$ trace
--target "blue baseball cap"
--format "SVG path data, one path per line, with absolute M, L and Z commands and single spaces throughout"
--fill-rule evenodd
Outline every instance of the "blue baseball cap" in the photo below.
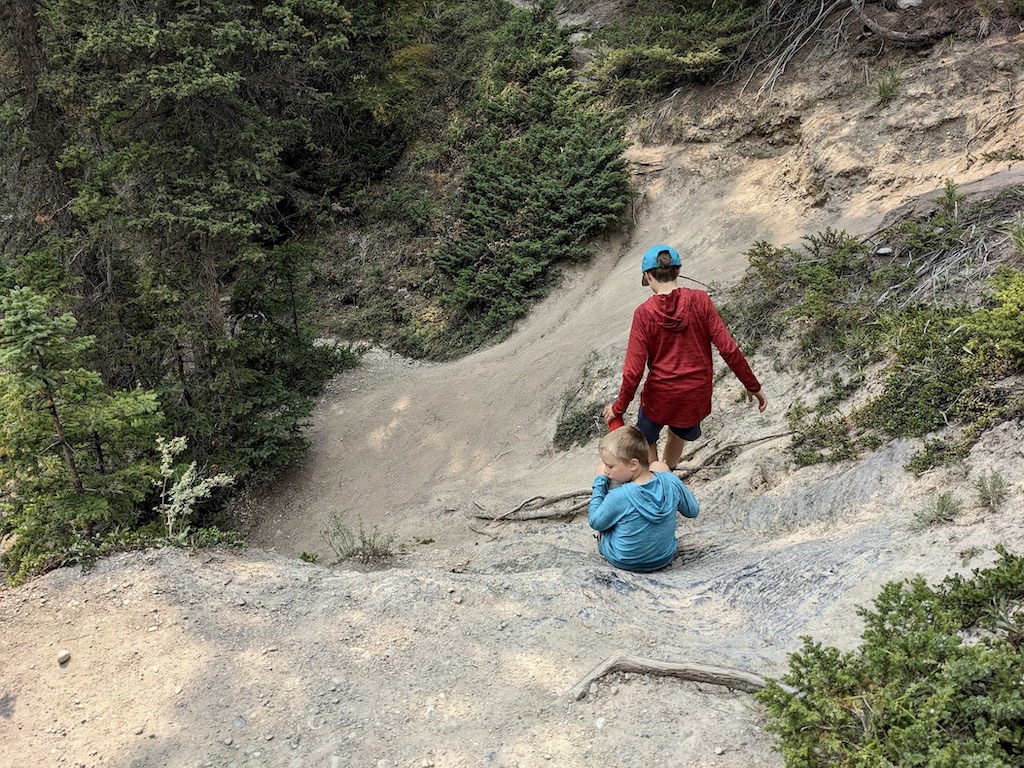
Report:
M 649 285 L 646 272 L 659 267 L 658 258 L 661 253 L 665 252 L 669 254 L 671 258 L 669 266 L 682 266 L 681 258 L 678 252 L 674 247 L 664 244 L 661 244 L 650 247 L 645 251 L 642 262 L 642 285 Z

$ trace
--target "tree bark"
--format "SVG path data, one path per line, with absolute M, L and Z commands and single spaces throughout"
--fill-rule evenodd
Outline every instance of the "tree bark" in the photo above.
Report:
M 74 491 L 79 494 L 84 492 L 84 487 L 77 466 L 72 448 L 66 437 L 62 423 L 51 388 L 47 385 L 46 392 L 47 406 L 52 418 L 56 434 L 60 442 Z

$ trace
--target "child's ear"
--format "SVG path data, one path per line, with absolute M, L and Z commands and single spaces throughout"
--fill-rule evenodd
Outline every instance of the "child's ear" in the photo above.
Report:
M 632 472 L 636 472 L 641 467 L 639 459 L 634 458 L 630 460 L 629 467 Z

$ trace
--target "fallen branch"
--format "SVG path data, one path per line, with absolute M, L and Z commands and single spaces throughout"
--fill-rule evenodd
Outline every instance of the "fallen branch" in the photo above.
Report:
M 729 667 L 714 666 L 694 663 L 681 663 L 667 662 L 640 657 L 619 649 L 577 682 L 566 695 L 571 699 L 579 701 L 586 697 L 591 683 L 613 672 L 623 672 L 675 677 L 685 680 L 719 685 L 731 689 L 751 693 L 764 689 L 772 682 L 755 674 Z M 796 689 L 781 683 L 777 683 L 785 690 L 791 693 L 797 693 Z
M 476 514 L 475 518 L 496 521 L 503 520 L 521 511 L 539 509 L 560 502 L 584 496 L 588 497 L 592 494 L 590 489 L 567 492 L 550 497 L 536 496 L 526 500 L 511 510 L 494 516 L 485 514 Z M 571 510 L 561 510 L 556 512 L 537 515 L 523 515 L 516 518 L 518 520 L 539 519 L 549 517 L 560 517 L 569 515 Z M 572 515 L 578 510 L 578 505 L 572 508 Z

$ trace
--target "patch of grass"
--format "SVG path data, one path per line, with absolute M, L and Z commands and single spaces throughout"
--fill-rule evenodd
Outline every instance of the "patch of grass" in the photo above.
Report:
M 886 70 L 875 83 L 875 92 L 881 102 L 888 102 L 894 98 L 902 81 L 902 76 L 900 72 L 896 70 Z
M 389 562 L 395 555 L 394 535 L 382 533 L 377 525 L 368 531 L 360 519 L 358 531 L 353 531 L 344 520 L 341 512 L 331 511 L 327 527 L 321 531 L 321 537 L 337 556 L 337 563 L 353 559 L 365 564 Z
M 915 513 L 912 528 L 916 530 L 922 530 L 951 522 L 963 512 L 963 503 L 957 499 L 949 492 L 941 492 L 924 507 Z
M 314 564 L 318 562 L 319 556 L 317 553 L 311 553 L 304 550 L 300 555 L 300 559 L 301 561 Z
M 1005 500 L 1008 494 L 1008 484 L 1001 474 L 993 470 L 988 472 L 983 472 L 976 478 L 975 487 L 979 502 L 983 508 L 993 510 L 999 507 Z

